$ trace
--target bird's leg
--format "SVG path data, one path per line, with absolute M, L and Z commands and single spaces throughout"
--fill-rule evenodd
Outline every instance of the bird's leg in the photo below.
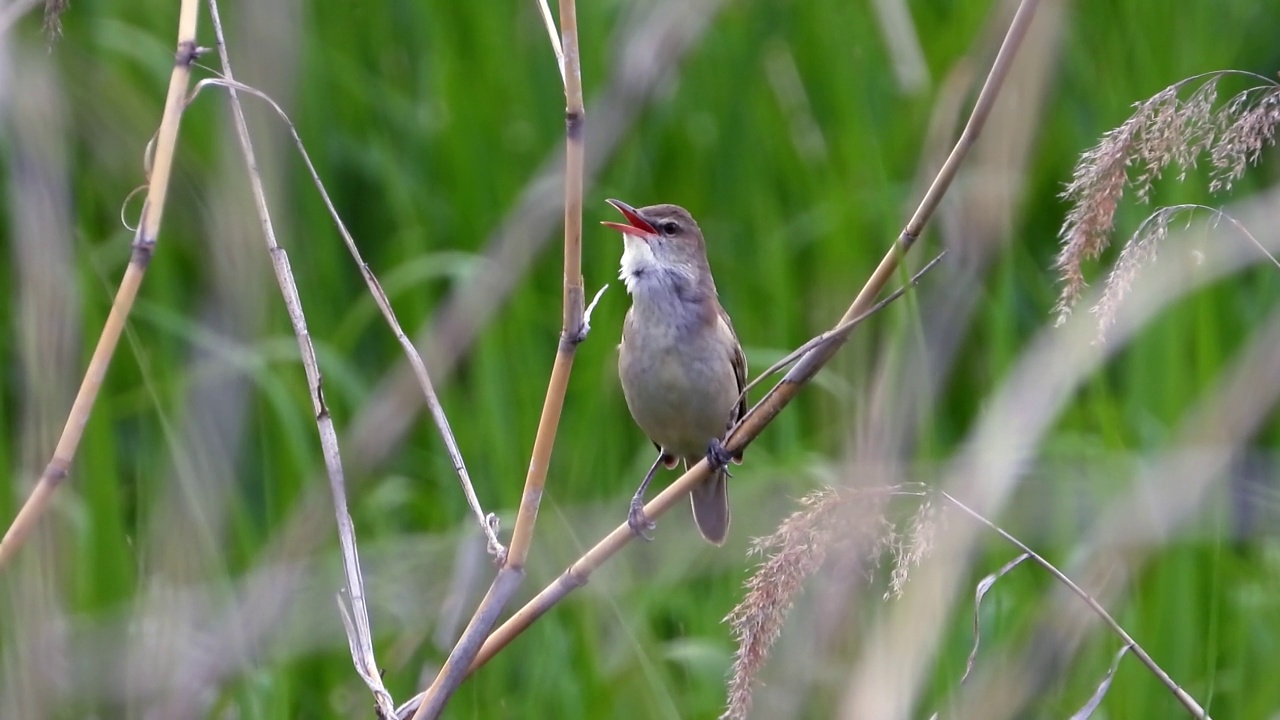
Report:
M 656 524 L 648 520 L 644 512 L 645 496 L 647 489 L 653 478 L 657 469 L 666 456 L 660 451 L 658 457 L 649 470 L 631 500 L 628 516 L 628 525 L 635 534 L 648 541 L 652 541 L 652 537 L 647 531 L 654 529 Z
M 709 443 L 706 456 L 709 464 L 713 472 L 726 467 L 734 457 L 725 447 L 721 439 L 717 438 L 713 438 Z

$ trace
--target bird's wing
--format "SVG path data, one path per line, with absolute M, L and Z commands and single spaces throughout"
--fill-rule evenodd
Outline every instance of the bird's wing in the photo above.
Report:
M 739 399 L 730 418 L 730 425 L 734 424 L 745 416 L 747 409 L 747 398 L 744 392 L 747 380 L 747 360 L 730 318 L 726 311 L 720 306 L 719 311 L 719 318 L 733 338 L 732 348 L 730 352 L 730 362 L 735 376 L 736 384 L 739 394 Z M 740 452 L 735 454 L 734 459 L 740 462 L 743 454 Z

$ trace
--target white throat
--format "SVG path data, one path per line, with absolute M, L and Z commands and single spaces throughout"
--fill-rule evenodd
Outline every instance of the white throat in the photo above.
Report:
M 649 240 L 640 236 L 624 234 L 624 250 L 622 256 L 619 276 L 632 298 L 632 309 L 637 318 L 643 317 L 666 324 L 695 317 L 689 311 L 689 304 L 696 294 L 698 277 L 695 268 L 658 257 L 664 249 L 659 245 L 655 254 L 655 243 L 663 243 L 661 238 Z
M 639 291 L 643 293 L 645 287 L 658 280 L 660 266 L 648 241 L 641 237 L 624 233 L 623 237 L 624 249 L 621 259 L 619 278 L 624 282 L 627 292 L 634 295 Z

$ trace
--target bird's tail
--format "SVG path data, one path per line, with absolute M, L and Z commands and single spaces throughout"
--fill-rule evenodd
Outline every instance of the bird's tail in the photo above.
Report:
M 728 481 L 728 472 L 722 468 L 691 491 L 691 501 L 694 520 L 702 536 L 709 542 L 718 546 L 725 542 L 730 524 L 730 512 L 727 489 Z

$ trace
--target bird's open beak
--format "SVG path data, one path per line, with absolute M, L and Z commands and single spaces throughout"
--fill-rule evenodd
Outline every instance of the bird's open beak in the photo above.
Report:
M 632 207 L 626 203 L 615 199 L 610 199 L 606 201 L 621 212 L 629 224 L 606 221 L 601 222 L 602 225 L 626 234 L 647 238 L 659 235 L 657 230 Z

